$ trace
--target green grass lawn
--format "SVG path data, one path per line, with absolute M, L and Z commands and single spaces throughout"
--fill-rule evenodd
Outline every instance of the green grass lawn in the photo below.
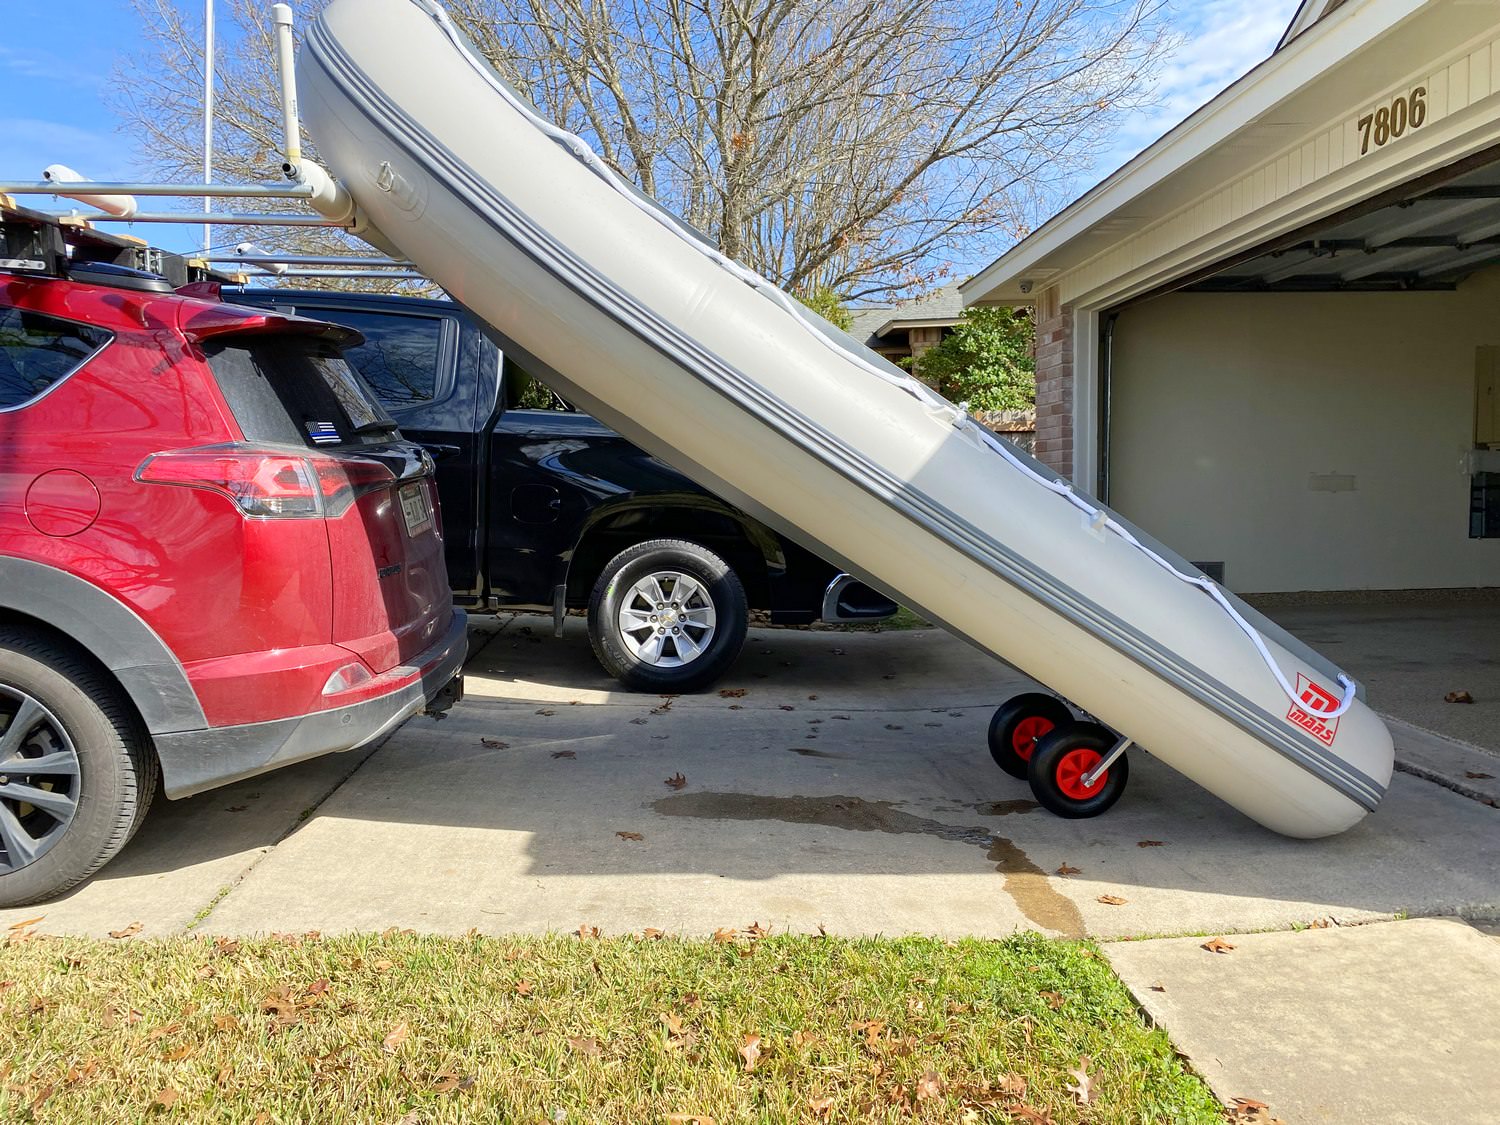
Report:
M 183 1121 L 408 1125 L 443 1122 L 742 1122 L 841 1121 L 1217 1122 L 1224 1116 L 1205 1085 L 1181 1066 L 1164 1034 L 1146 1029 L 1125 990 L 1092 946 L 1023 935 L 1002 941 L 856 940 L 723 933 L 716 942 L 636 937 L 442 938 L 412 935 L 282 937 L 241 943 L 189 937 L 163 941 L 33 938 L 0 945 L 0 1121 L 88 1123 Z

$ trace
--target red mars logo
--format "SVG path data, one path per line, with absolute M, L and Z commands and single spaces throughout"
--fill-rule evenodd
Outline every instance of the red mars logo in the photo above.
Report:
M 1293 704 L 1287 715 L 1287 719 L 1326 745 L 1331 746 L 1335 739 L 1339 721 L 1336 717 L 1330 720 L 1321 717 L 1339 708 L 1339 700 L 1332 693 L 1299 673 L 1297 686 L 1298 702 Z

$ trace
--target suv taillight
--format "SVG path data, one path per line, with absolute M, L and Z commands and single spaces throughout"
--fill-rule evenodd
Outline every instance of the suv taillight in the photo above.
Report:
M 394 474 L 379 462 L 363 458 L 308 455 L 282 448 L 233 443 L 162 452 L 146 458 L 134 473 L 137 481 L 203 489 L 226 496 L 246 518 L 338 518 L 358 497 L 374 489 L 389 487 L 396 482 Z

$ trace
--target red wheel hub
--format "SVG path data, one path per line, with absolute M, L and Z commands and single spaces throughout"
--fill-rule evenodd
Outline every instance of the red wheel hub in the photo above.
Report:
M 1100 775 L 1091 787 L 1084 784 L 1084 776 L 1102 760 L 1102 755 L 1093 749 L 1085 748 L 1075 748 L 1064 753 L 1059 759 L 1056 766 L 1055 777 L 1058 788 L 1067 797 L 1073 800 L 1084 801 L 1098 795 L 1108 778 L 1108 771 Z
M 1055 728 L 1055 724 L 1050 720 L 1041 716 L 1033 716 L 1021 719 L 1014 728 L 1012 738 L 1012 748 L 1021 760 L 1029 761 L 1037 742 Z

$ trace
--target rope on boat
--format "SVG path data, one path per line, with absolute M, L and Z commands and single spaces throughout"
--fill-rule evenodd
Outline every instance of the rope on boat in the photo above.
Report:
M 412 0 L 432 17 L 452 43 L 468 58 L 478 72 L 519 113 L 639 209 L 735 277 L 781 307 L 822 344 L 870 374 L 912 395 L 931 412 L 993 451 L 1024 476 L 1062 498 L 1085 515 L 1091 527 L 1109 530 L 1178 580 L 1195 587 L 1210 597 L 1248 638 L 1286 696 L 1300 709 L 1306 706 L 1294 685 L 1288 680 L 1259 631 L 1230 602 L 1219 584 L 1204 575 L 1184 572 L 1141 541 L 1105 509 L 1094 504 L 1065 481 L 1038 473 L 1008 445 L 974 420 L 963 406 L 951 403 L 905 371 L 877 364 L 830 335 L 811 311 L 761 275 L 720 252 L 688 226 L 638 190 L 601 159 L 586 141 L 543 117 L 482 59 L 436 0 Z M 1344 694 L 1335 710 L 1316 713 L 1324 721 L 1336 720 L 1351 708 L 1357 696 L 1357 684 L 1342 671 L 1337 677 Z

